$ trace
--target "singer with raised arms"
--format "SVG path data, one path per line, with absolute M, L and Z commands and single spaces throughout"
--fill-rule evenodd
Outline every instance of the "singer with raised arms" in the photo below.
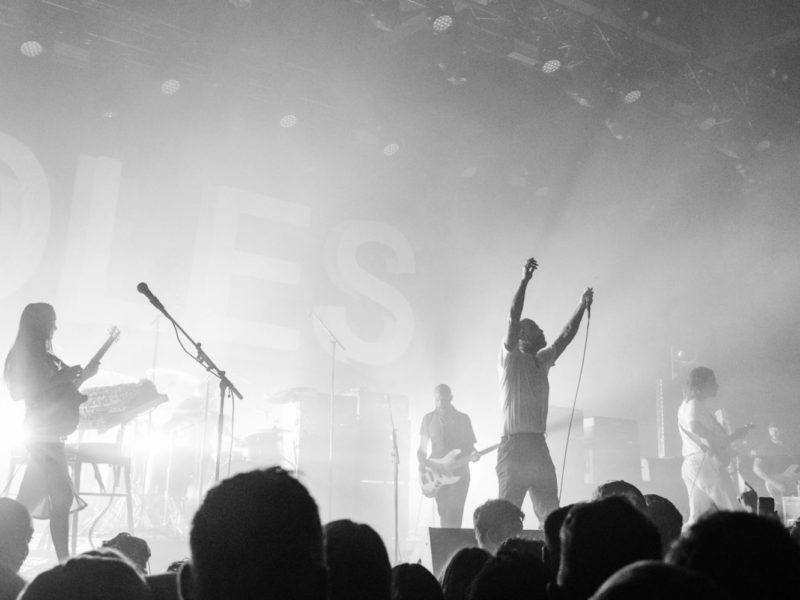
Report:
M 499 487 L 499 497 L 521 507 L 526 493 L 530 495 L 535 514 L 541 525 L 548 514 L 559 506 L 556 471 L 545 438 L 549 399 L 548 372 L 578 332 L 584 312 L 588 311 L 593 299 L 593 289 L 585 288 L 576 311 L 556 340 L 548 346 L 544 333 L 532 319 L 521 319 L 527 286 L 539 264 L 531 257 L 523 267 L 522 278 L 514 296 L 510 311 L 507 332 L 500 349 L 498 367 L 504 426 L 496 465 Z

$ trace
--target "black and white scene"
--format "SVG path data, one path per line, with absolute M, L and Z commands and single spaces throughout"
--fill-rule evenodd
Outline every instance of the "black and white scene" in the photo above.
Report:
M 0 0 L 0 596 L 0 600 L 459 600 L 786 599 L 800 598 L 800 2 L 786 0 Z

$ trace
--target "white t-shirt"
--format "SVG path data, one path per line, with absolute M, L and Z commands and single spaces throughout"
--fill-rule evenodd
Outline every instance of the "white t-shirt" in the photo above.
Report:
M 722 427 L 720 424 L 702 403 L 702 401 L 695 399 L 685 399 L 681 404 L 678 410 L 678 418 L 679 430 L 682 442 L 682 455 L 687 456 L 706 451 L 706 448 L 700 444 L 691 436 L 687 432 L 691 431 L 689 424 L 694 420 L 711 430 Z

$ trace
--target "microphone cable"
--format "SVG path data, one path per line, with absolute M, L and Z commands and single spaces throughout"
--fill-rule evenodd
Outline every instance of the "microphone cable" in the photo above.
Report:
M 576 409 L 577 401 L 581 384 L 588 344 L 588 340 L 591 317 L 590 311 L 587 311 L 587 325 L 585 335 L 584 346 L 582 354 L 578 379 L 570 415 L 569 423 L 567 431 L 563 457 L 561 475 L 558 490 L 558 501 L 560 506 L 563 489 L 563 485 L 568 451 L 573 421 Z

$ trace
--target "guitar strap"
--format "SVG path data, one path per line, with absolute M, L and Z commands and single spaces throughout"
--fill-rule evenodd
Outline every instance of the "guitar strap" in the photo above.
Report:
M 682 431 L 693 441 L 700 447 L 703 448 L 704 453 L 708 453 L 712 450 L 708 445 L 703 442 L 702 439 L 692 432 L 686 429 L 683 425 L 679 424 L 679 429 Z

